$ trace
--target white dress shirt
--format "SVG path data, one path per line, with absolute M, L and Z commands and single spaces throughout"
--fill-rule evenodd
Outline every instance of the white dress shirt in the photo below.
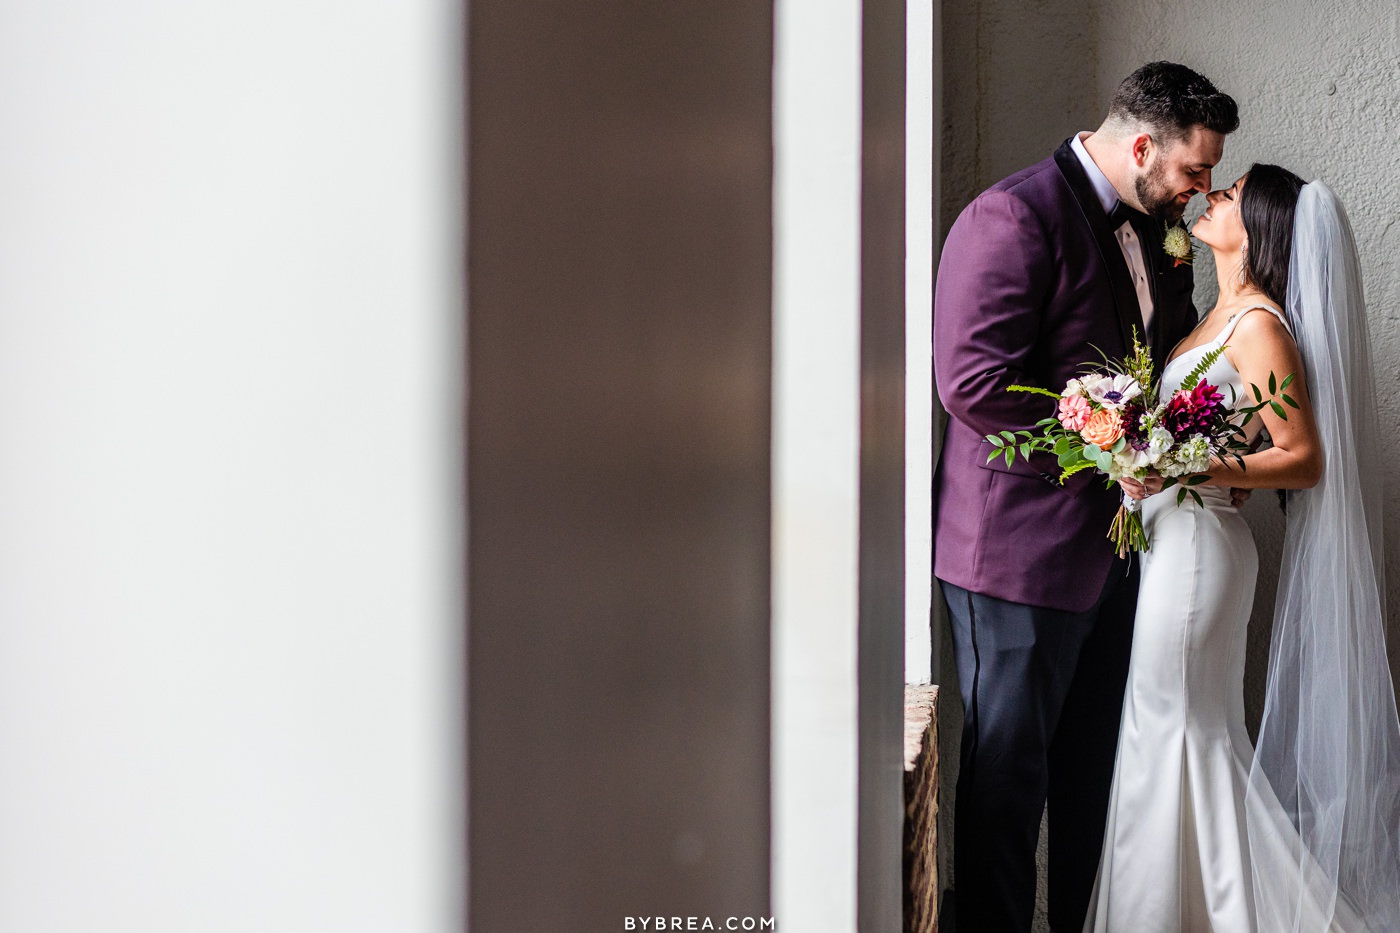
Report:
M 1154 308 L 1146 264 L 1141 243 L 1131 224 L 1125 221 L 1116 229 L 1115 234 L 1134 284 L 1144 326 L 1148 331 L 1142 335 L 1144 343 L 1150 343 L 1150 328 Z M 1081 163 L 1092 187 L 1106 215 L 1111 213 L 1120 199 L 1116 189 L 1093 160 L 1082 141 L 1092 133 L 1086 131 L 1075 134 L 1070 146 Z

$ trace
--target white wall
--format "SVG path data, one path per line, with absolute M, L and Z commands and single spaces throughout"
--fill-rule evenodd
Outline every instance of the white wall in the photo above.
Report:
M 1068 0 L 1028 8 L 1002 0 L 988 0 L 945 12 L 945 127 L 943 219 L 948 224 L 973 196 L 1003 176 L 1046 155 L 1073 131 L 1096 127 L 1118 82 L 1141 64 L 1158 59 L 1176 60 L 1203 72 L 1240 103 L 1242 127 L 1229 138 L 1215 185 L 1227 185 L 1257 160 L 1284 165 L 1309 179 L 1325 178 L 1349 208 L 1365 272 L 1384 425 L 1400 423 L 1400 387 L 1384 377 L 1400 364 L 1400 266 L 1392 260 L 1400 246 L 1400 100 L 1394 90 L 1400 77 L 1400 9 L 1385 0 L 1366 0 L 1347 6 L 1345 15 L 1306 0 L 1278 0 L 1262 5 L 1221 5 L 1211 0 L 1098 4 Z M 1274 496 L 1256 495 L 1246 510 L 1261 551 L 1261 570 L 1250 647 L 1256 657 L 1266 649 L 1283 525 Z M 1208 249 L 1199 251 L 1196 303 L 1203 312 L 1214 303 L 1215 277 Z M 1400 542 L 1400 476 L 1388 477 L 1387 538 Z M 1400 668 L 1400 598 L 1391 598 L 1390 645 L 1392 669 Z M 1251 662 L 1247 690 L 1252 719 L 1258 716 L 1264 665 Z M 1389 548 L 1389 579 L 1400 582 L 1400 545 Z M 1400 459 L 1400 439 L 1383 437 L 1388 463 Z M 1199 197 L 1187 212 L 1189 221 L 1205 207 Z
M 1359 0 L 1341 9 L 1300 0 L 1278 0 L 1266 5 L 1223 5 L 1205 0 L 1185 0 L 1167 7 L 1146 3 L 1106 5 L 1098 13 L 1098 95 L 1105 100 L 1121 78 L 1143 62 L 1159 58 L 1178 60 L 1203 72 L 1240 104 L 1241 128 L 1230 136 L 1213 185 L 1224 188 L 1256 161 L 1279 164 L 1309 179 L 1324 178 L 1346 204 L 1357 238 L 1366 285 L 1381 419 L 1383 463 L 1400 462 L 1400 386 L 1392 376 L 1400 367 L 1400 247 L 1400 98 L 1400 8 L 1388 0 Z M 1260 575 L 1250 633 L 1246 697 L 1252 723 L 1261 713 L 1267 648 L 1284 520 L 1273 493 L 1254 495 L 1245 510 L 1260 550 Z M 1392 672 L 1400 668 L 1400 470 L 1386 473 L 1387 574 L 1390 584 L 1388 643 Z M 1207 249 L 1197 267 L 1196 303 L 1203 312 L 1213 305 L 1216 291 L 1214 265 Z M 1205 207 L 1197 198 L 1187 215 L 1190 220 Z
M 458 928 L 460 891 L 459 385 L 459 14 L 447 0 L 201 4 L 59 0 L 0 5 L 0 495 L 0 929 L 10 933 L 145 931 L 434 931 Z
M 1231 5 L 1205 0 L 1103 4 L 1074 0 L 1029 5 L 1003 0 L 983 0 L 944 11 L 943 230 L 976 194 L 1008 173 L 1046 157 L 1072 131 L 1096 127 L 1118 82 L 1142 63 L 1162 58 L 1182 62 L 1207 75 L 1240 103 L 1242 127 L 1229 138 L 1214 185 L 1227 185 L 1255 160 L 1278 163 L 1309 178 L 1325 178 L 1347 204 L 1358 238 L 1365 273 L 1383 427 L 1400 424 L 1400 387 L 1391 376 L 1400 365 L 1400 265 L 1393 260 L 1400 247 L 1400 99 L 1394 91 L 1400 76 L 1400 9 L 1385 0 L 1363 0 L 1340 9 L 1303 0 Z M 1259 717 L 1283 523 L 1273 493 L 1257 493 L 1245 509 L 1260 550 L 1261 566 L 1250 636 L 1245 698 L 1251 721 Z M 1387 635 L 1393 672 L 1400 662 L 1400 472 L 1387 473 L 1386 521 L 1391 618 Z M 961 709 L 950 691 L 942 692 L 944 813 L 951 813 Z M 1204 312 L 1215 300 L 1215 275 L 1208 249 L 1198 253 L 1196 304 Z M 1400 441 L 1393 430 L 1380 439 L 1388 462 L 1400 460 Z M 951 686 L 956 676 L 948 669 L 934 672 Z M 1188 221 L 1204 208 L 1199 197 L 1188 211 Z

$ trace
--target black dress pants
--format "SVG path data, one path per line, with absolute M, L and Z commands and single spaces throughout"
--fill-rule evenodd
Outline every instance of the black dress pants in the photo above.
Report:
M 954 880 L 958 933 L 1028 933 L 1032 924 L 1036 883 L 1035 853 L 1042 813 L 1048 805 L 1048 882 L 1050 924 L 1055 933 L 1081 933 L 1101 851 L 1130 652 L 1138 583 L 1137 560 L 1116 561 L 1097 601 L 1087 612 L 1073 613 L 1007 602 L 940 581 L 948 607 L 965 716 L 954 818 Z

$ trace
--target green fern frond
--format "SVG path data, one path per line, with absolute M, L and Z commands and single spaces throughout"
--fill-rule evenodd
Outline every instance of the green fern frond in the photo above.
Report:
M 1058 481 L 1063 484 L 1067 478 L 1085 469 L 1091 468 L 1096 466 L 1095 461 L 1089 460 L 1081 460 L 1062 470 Z
M 1039 387 L 1018 385 L 1012 385 L 1007 387 L 1007 392 L 1021 392 L 1042 395 L 1057 399 L 1061 397 L 1060 393 Z
M 1181 384 L 1181 390 L 1186 391 L 1192 391 L 1196 387 L 1200 380 L 1211 367 L 1223 354 L 1226 348 L 1225 346 L 1220 346 L 1206 353 Z

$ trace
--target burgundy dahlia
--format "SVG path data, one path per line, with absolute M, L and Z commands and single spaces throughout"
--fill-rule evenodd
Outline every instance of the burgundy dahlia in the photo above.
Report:
M 1217 420 L 1224 412 L 1223 397 L 1215 386 L 1201 382 L 1192 391 L 1178 390 L 1169 400 L 1161 420 L 1164 427 L 1177 439 L 1182 439 L 1198 433 L 1208 434 Z
M 1149 440 L 1146 432 L 1141 426 L 1141 419 L 1146 410 L 1145 406 L 1137 402 L 1131 402 L 1124 406 L 1122 413 L 1125 437 L 1129 446 L 1137 450 L 1145 450 L 1149 445 Z

